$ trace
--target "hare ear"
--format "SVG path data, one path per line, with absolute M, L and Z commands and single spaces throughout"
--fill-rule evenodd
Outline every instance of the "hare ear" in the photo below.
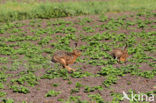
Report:
M 75 44 L 75 47 L 79 46 L 78 45 L 77 41 Z
M 128 44 L 126 42 L 125 45 L 122 50 L 126 50 L 128 46 Z

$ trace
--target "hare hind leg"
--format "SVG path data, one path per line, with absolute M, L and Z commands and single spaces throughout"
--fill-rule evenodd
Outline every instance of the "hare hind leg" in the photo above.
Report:
M 71 71 L 75 71 L 75 69 L 70 68 L 72 67 L 66 66 L 65 68 L 70 72 Z
M 64 67 L 66 67 L 66 65 L 67 65 L 65 60 L 63 58 L 59 58 L 59 60 L 58 60 L 60 64 Z
M 62 58 L 61 57 L 60 62 L 63 66 L 65 68 L 69 71 L 75 71 L 75 70 L 68 66 L 67 67 L 66 61 Z

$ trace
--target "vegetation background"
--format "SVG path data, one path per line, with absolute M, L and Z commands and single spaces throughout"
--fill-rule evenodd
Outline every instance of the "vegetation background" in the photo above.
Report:
M 132 11 L 151 10 L 155 10 L 156 8 L 156 4 L 155 0 L 100 0 L 96 1 L 88 0 L 75 0 L 74 2 L 71 0 L 60 0 L 60 2 L 51 2 L 51 0 L 5 0 L 0 0 L 1 4 L 0 5 L 0 22 L 12 21 L 17 20 L 27 19 L 38 18 L 42 18 L 42 19 L 62 17 L 71 16 L 84 15 L 95 14 L 99 14 L 111 12 L 115 12 Z M 52 0 L 53 1 L 58 1 L 56 0 Z M 102 2 L 105 1 L 105 3 Z

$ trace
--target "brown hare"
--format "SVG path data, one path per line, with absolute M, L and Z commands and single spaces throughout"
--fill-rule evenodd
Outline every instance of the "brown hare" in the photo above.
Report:
M 59 51 L 55 52 L 52 58 L 52 62 L 58 62 L 59 63 L 65 68 L 69 71 L 75 71 L 75 69 L 73 69 L 67 65 L 72 64 L 76 61 L 77 57 L 79 57 L 81 54 L 82 53 L 78 50 L 73 50 L 73 52 Z
M 117 48 L 112 50 L 111 54 L 116 60 L 117 58 L 119 62 L 120 61 L 125 62 L 128 57 L 128 53 L 126 49 L 127 49 L 127 43 L 125 47 L 123 48 L 125 49 L 119 49 Z

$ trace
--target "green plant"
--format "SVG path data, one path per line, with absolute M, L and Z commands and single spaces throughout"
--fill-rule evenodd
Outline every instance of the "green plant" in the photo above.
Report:
M 113 96 L 113 102 L 118 102 L 123 100 L 123 95 L 119 93 L 115 93 L 113 92 L 112 91 L 111 96 Z
M 44 96 L 49 97 L 55 97 L 61 93 L 62 92 L 54 91 L 56 90 L 52 90 L 48 91 L 48 93 Z
M 76 93 L 78 93 L 80 90 L 80 88 L 73 88 L 75 89 L 71 89 L 71 94 Z
M 111 85 L 116 83 L 118 78 L 114 75 L 109 75 L 109 77 L 108 75 L 106 79 L 103 83 L 103 85 L 107 87 L 109 87 Z
M 76 82 L 75 86 L 76 88 L 80 88 L 83 87 L 83 84 L 82 84 L 78 82 Z
M 98 94 L 89 94 L 88 97 L 92 98 L 92 100 L 96 101 L 98 103 L 104 103 L 104 101 L 102 97 Z
M 28 83 L 29 86 L 34 86 L 38 84 L 37 80 L 38 82 L 38 78 L 31 72 L 28 73 L 23 75 L 19 78 L 17 79 L 12 79 L 11 82 L 13 83 L 18 82 L 16 83 L 21 84 Z
M 20 85 L 21 86 L 16 85 L 12 85 L 14 86 L 11 86 L 11 88 L 13 91 L 14 92 L 22 93 L 26 94 L 30 92 L 28 88 L 25 87 Z
M 6 96 L 6 94 L 7 93 L 0 91 L 0 97 Z
M 14 100 L 12 99 L 4 99 L 3 98 L 2 103 L 14 103 Z
M 51 85 L 54 87 L 58 87 L 60 85 L 55 83 Z
M 0 89 L 3 89 L 4 87 L 3 83 L 0 82 Z

